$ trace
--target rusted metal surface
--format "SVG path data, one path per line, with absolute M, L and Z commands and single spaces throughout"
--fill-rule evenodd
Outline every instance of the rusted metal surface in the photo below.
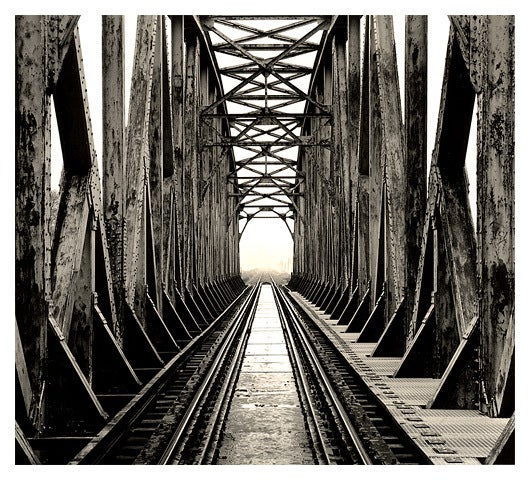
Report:
M 65 176 L 62 185 L 63 192 L 59 209 L 52 260 L 55 267 L 52 273 L 53 298 L 53 313 L 58 323 L 67 337 L 73 308 L 73 299 L 71 295 L 72 286 L 79 271 L 85 238 L 85 234 L 88 227 L 89 213 L 87 194 L 88 176 L 81 177 L 75 176 L 69 177 Z
M 404 111 L 406 184 L 412 188 L 406 188 L 405 214 L 406 258 L 406 324 L 410 323 L 414 302 L 413 292 L 415 285 L 418 264 L 421 252 L 421 244 L 422 226 L 425 215 L 427 188 L 427 43 L 428 20 L 426 16 L 409 16 L 405 20 L 406 35 L 405 40 L 405 113 Z M 403 335 L 407 336 L 404 330 Z
M 373 309 L 383 287 L 385 278 L 381 278 L 381 272 L 384 276 L 384 268 L 380 265 L 384 260 L 384 252 L 380 252 L 380 248 L 384 242 L 384 229 L 382 238 L 380 238 L 382 229 L 384 212 L 382 174 L 382 131 L 381 108 L 381 98 L 379 94 L 379 76 L 375 67 L 376 51 L 375 32 L 373 26 L 373 20 L 371 16 L 367 20 L 368 27 L 366 31 L 365 42 L 367 38 L 369 49 L 368 83 L 369 93 L 369 119 L 368 123 L 369 133 L 368 171 L 369 187 L 368 193 L 369 203 L 368 241 L 369 255 L 369 269 L 371 292 L 369 297 L 371 310 Z
M 334 135 L 335 139 L 334 150 L 336 165 L 335 179 L 337 194 L 338 212 L 337 216 L 338 230 L 337 246 L 339 258 L 337 275 L 335 279 L 336 285 L 342 289 L 348 285 L 350 277 L 351 256 L 352 250 L 350 243 L 351 221 L 351 190 L 350 167 L 352 161 L 350 156 L 352 150 L 347 129 L 351 128 L 348 113 L 348 92 L 347 47 L 347 25 L 341 28 L 338 26 L 333 40 L 332 49 L 333 58 L 332 62 L 333 82 L 333 99 L 335 124 Z M 354 104 L 349 107 L 354 109 Z
M 183 302 L 178 283 L 185 261 L 179 253 L 177 205 L 181 205 L 182 180 L 174 171 L 174 124 L 182 123 L 182 115 L 173 123 L 170 95 L 169 60 L 162 17 L 140 17 L 137 56 L 130 107 L 127 153 L 125 157 L 123 82 L 123 18 L 106 16 L 103 20 L 104 168 L 102 191 L 94 147 L 77 22 L 78 17 L 17 17 L 17 158 L 17 250 L 17 378 L 18 390 L 17 417 L 27 432 L 60 436 L 95 433 L 108 416 L 107 407 L 112 414 L 160 367 L 168 356 L 178 351 L 177 341 L 187 343 L 202 330 Z M 237 225 L 227 233 L 222 221 L 213 227 L 205 214 L 200 235 L 217 238 L 206 241 L 196 235 L 195 241 L 203 242 L 186 261 L 197 271 L 199 259 L 208 252 L 210 268 L 201 267 L 201 281 L 221 290 L 226 297 L 215 301 L 216 311 L 223 309 L 243 286 L 234 276 L 239 273 Z M 55 231 L 50 231 L 50 95 L 54 96 L 64 166 Z M 220 203 L 218 214 L 227 219 L 232 203 L 224 191 L 227 171 L 220 170 L 215 178 L 211 197 L 205 211 Z M 42 441 L 38 451 L 42 458 L 64 458 L 74 452 L 54 450 L 55 441 Z M 192 286 L 204 311 L 213 308 L 209 290 Z M 221 91 L 205 89 L 210 101 Z M 220 242 L 226 246 L 222 256 L 215 251 Z M 203 177 L 212 164 L 205 164 Z M 197 170 L 188 158 L 188 167 Z
M 163 184 L 164 142 L 165 136 L 163 118 L 164 113 L 163 100 L 162 69 L 164 61 L 162 55 L 165 42 L 165 32 L 160 16 L 157 23 L 156 44 L 154 53 L 152 79 L 149 121 L 149 166 L 147 174 L 149 179 L 148 210 L 151 219 L 148 236 L 151 240 L 152 258 L 148 272 L 148 281 L 150 296 L 160 309 L 162 305 L 162 295 L 161 276 L 163 261 L 163 242 L 165 225 L 163 219 L 163 195 L 164 191 Z
M 356 298 L 350 298 L 338 323 L 364 329 L 358 339 L 365 340 L 376 332 L 385 333 L 374 323 L 396 321 L 400 298 L 406 297 L 406 318 L 400 320 L 406 351 L 396 374 L 401 377 L 410 375 L 442 378 L 442 383 L 430 404 L 475 409 L 480 398 L 481 408 L 493 416 L 508 415 L 513 411 L 514 345 L 513 282 L 513 149 L 514 17 L 452 16 L 436 136 L 426 197 L 426 104 L 427 18 L 411 16 L 405 20 L 405 125 L 401 123 L 397 69 L 391 16 L 366 17 L 358 145 L 359 175 L 353 188 L 356 220 L 350 234 L 354 270 L 351 277 L 360 288 Z M 312 169 L 309 155 L 303 151 L 298 165 L 306 165 L 306 186 L 304 207 L 310 230 L 297 221 L 295 231 L 295 271 L 291 285 L 320 308 L 326 309 L 326 291 L 337 281 L 335 265 L 345 252 L 336 248 L 338 232 L 333 217 L 345 214 L 326 198 L 328 191 L 322 178 L 329 170 L 327 156 L 319 154 L 319 169 Z M 478 219 L 476 231 L 469 202 L 466 157 L 474 103 L 478 98 Z M 326 75 L 316 70 L 312 82 L 316 100 L 325 103 Z M 366 292 L 371 288 L 370 308 L 365 312 Z M 475 338 L 477 317 L 481 326 L 478 344 Z M 307 205 L 321 206 L 313 215 Z M 340 18 L 333 26 L 331 37 L 341 23 Z M 349 268 L 341 264 L 339 277 Z M 386 302 L 382 316 L 380 298 Z M 355 308 L 363 298 L 363 309 Z M 382 346 L 375 354 L 384 354 Z M 473 340 L 468 338 L 473 327 Z
M 362 76 L 360 93 L 361 93 L 359 117 L 359 131 L 357 148 L 358 154 L 358 182 L 356 204 L 356 240 L 357 270 L 356 274 L 358 290 L 362 297 L 370 285 L 370 223 L 369 219 L 370 205 L 369 189 L 370 185 L 369 169 L 370 155 L 370 136 L 369 132 L 370 124 L 370 74 L 369 70 L 370 46 L 367 27 L 365 26 L 364 36 L 365 40 L 362 55 Z
M 397 66 L 392 20 L 391 16 L 375 16 L 373 20 L 377 72 L 381 114 L 382 156 L 381 160 L 386 202 L 385 209 L 386 216 L 385 223 L 386 249 L 385 282 L 388 288 L 387 301 L 387 309 L 391 312 L 395 312 L 399 300 L 404 293 L 405 236 L 405 187 L 411 188 L 405 181 L 405 166 L 402 123 Z
M 182 198 L 183 208 L 183 232 L 188 232 L 183 237 L 183 263 L 185 267 L 183 271 L 183 289 L 189 289 L 193 275 L 193 270 L 195 265 L 193 261 L 193 247 L 195 239 L 194 204 L 194 181 L 196 177 L 192 179 L 192 169 L 196 162 L 197 138 L 197 99 L 196 101 L 200 48 L 199 41 L 195 35 L 190 34 L 185 38 L 186 44 L 186 61 L 184 83 L 183 120 L 183 178 L 182 183 L 183 194 Z
M 481 320 L 481 373 L 485 386 L 486 404 L 482 406 L 487 409 L 490 415 L 510 415 L 514 405 L 514 380 L 509 368 L 514 361 L 515 326 L 514 299 L 515 266 L 514 259 L 514 179 L 515 65 L 514 53 L 515 45 L 515 20 L 513 16 L 489 16 L 473 18 L 472 25 L 477 37 L 473 37 L 472 57 L 482 74 L 481 90 L 478 96 L 478 154 L 477 169 L 478 201 L 477 236 L 478 250 L 479 316 Z
M 174 211 L 173 210 L 175 230 L 173 234 L 173 240 L 168 240 L 168 244 L 174 245 L 175 253 L 179 258 L 183 253 L 183 223 L 184 213 L 183 180 L 183 138 L 182 134 L 183 130 L 183 111 L 184 79 L 183 81 L 184 69 L 184 41 L 183 16 L 173 16 L 171 19 L 171 89 L 172 109 L 171 113 L 174 147 L 174 168 L 173 197 L 176 201 Z M 184 286 L 183 282 L 182 261 L 177 261 L 174 266 L 175 276 L 174 282 L 176 282 L 180 291 L 183 291 Z M 176 199 L 183 199 L 177 202 Z
M 360 151 L 359 146 L 360 128 L 361 86 L 361 43 L 360 16 L 348 16 L 347 21 L 347 84 L 347 133 L 349 137 L 347 145 L 349 152 L 350 161 L 345 163 L 346 168 L 349 172 L 348 177 L 349 181 L 344 183 L 349 192 L 346 198 L 346 204 L 350 207 L 346 217 L 350 227 L 345 231 L 346 241 L 350 245 L 345 248 L 349 253 L 349 259 L 347 283 L 353 288 L 359 278 L 355 257 L 358 253 L 355 246 L 356 238 L 356 206 L 359 189 L 359 173 Z
M 111 273 L 115 289 L 116 307 L 118 322 L 113 328 L 117 339 L 121 339 L 121 334 L 123 327 L 123 311 L 124 257 L 125 175 L 125 133 L 124 42 L 124 21 L 123 16 L 102 16 L 102 106 L 103 136 L 102 167 L 103 193 L 102 204 L 111 265 Z
M 402 364 L 397 371 L 398 376 L 408 376 L 414 371 L 417 376 L 444 377 L 444 389 L 459 393 L 445 396 L 446 405 L 452 404 L 457 398 L 457 405 L 473 408 L 477 399 L 476 376 L 476 366 L 472 352 L 466 352 L 466 361 L 462 362 L 464 336 L 476 313 L 476 259 L 474 235 L 467 193 L 466 175 L 464 167 L 467 141 L 469 134 L 474 95 L 454 32 L 450 30 L 436 141 L 431 165 L 430 182 L 415 289 L 413 309 L 408 326 L 407 350 Z M 455 367 L 458 363 L 458 376 L 453 372 L 451 386 L 446 384 L 446 378 Z M 424 357 L 425 362 L 414 365 L 415 361 Z M 437 393 L 437 402 L 442 402 L 442 394 Z M 424 315 L 427 311 L 431 312 L 428 318 Z M 465 378 L 472 381 L 460 381 Z
M 46 41 L 47 19 L 39 16 L 16 16 L 15 21 L 16 45 L 16 68 L 15 72 L 16 90 L 15 130 L 16 138 L 15 214 L 17 219 L 15 237 L 15 314 L 31 387 L 31 407 L 26 413 L 36 428 L 40 428 L 42 421 L 42 398 L 45 378 L 43 369 L 46 356 L 46 341 L 48 308 L 47 303 L 51 293 L 50 276 L 50 233 L 48 229 L 50 206 L 50 139 L 51 135 L 50 98 L 47 94 L 47 68 Z
M 145 171 L 148 166 L 148 132 L 154 51 L 156 42 L 156 16 L 138 16 L 136 45 L 130 96 L 126 150 L 126 171 L 129 173 L 126 178 L 126 256 L 125 260 L 126 270 L 126 300 L 132 304 L 135 300 L 135 291 L 140 263 L 139 253 L 143 224 Z

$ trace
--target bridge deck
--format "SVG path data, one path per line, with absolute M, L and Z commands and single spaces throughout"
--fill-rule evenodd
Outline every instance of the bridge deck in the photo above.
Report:
M 323 331 L 345 355 L 363 380 L 380 399 L 388 410 L 409 436 L 421 448 L 434 464 L 462 463 L 467 464 L 479 464 L 487 457 L 509 420 L 505 418 L 493 418 L 480 414 L 478 410 L 458 410 L 426 409 L 426 405 L 435 392 L 440 380 L 429 378 L 394 378 L 392 376 L 402 359 L 397 357 L 383 358 L 370 357 L 376 343 L 357 343 L 358 333 L 344 333 L 346 325 L 337 325 L 337 320 L 333 320 L 296 292 L 292 292 L 293 296 L 307 312 L 323 327 Z

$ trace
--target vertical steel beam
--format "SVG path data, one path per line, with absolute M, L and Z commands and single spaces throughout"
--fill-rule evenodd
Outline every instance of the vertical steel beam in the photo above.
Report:
M 333 76 L 334 134 L 335 143 L 334 147 L 337 177 L 336 181 L 337 197 L 336 207 L 338 211 L 336 215 L 338 233 L 336 259 L 338 271 L 336 273 L 335 284 L 343 289 L 348 285 L 350 277 L 351 257 L 351 244 L 349 240 L 352 230 L 350 220 L 351 215 L 350 180 L 351 149 L 349 130 L 350 125 L 348 114 L 348 62 L 346 49 L 347 35 L 347 24 L 342 28 L 338 27 L 333 39 Z
M 162 237 L 162 263 L 160 269 L 160 277 L 163 288 L 173 302 L 175 301 L 174 285 L 180 281 L 179 249 L 177 227 L 177 211 L 175 199 L 176 177 L 175 170 L 175 148 L 174 125 L 177 121 L 173 116 L 173 100 L 171 92 L 172 84 L 169 65 L 170 60 L 166 38 L 167 32 L 166 17 L 162 15 L 162 80 L 161 91 L 162 110 L 163 170 L 163 194 L 162 217 L 163 228 Z
M 152 236 L 152 248 L 148 255 L 153 255 L 150 276 L 150 295 L 158 308 L 162 308 L 162 291 L 161 282 L 162 278 L 164 225 L 163 218 L 163 204 L 164 200 L 163 175 L 164 134 L 163 121 L 162 68 L 164 60 L 162 56 L 165 39 L 162 28 L 162 16 L 157 16 L 156 46 L 154 52 L 148 134 L 149 140 L 149 187 L 150 225 Z M 154 287 L 155 291 L 151 291 Z
M 414 298 L 418 265 L 421 253 L 423 226 L 426 208 L 427 156 L 427 39 L 428 23 L 427 16 L 413 16 L 407 15 L 405 21 L 405 100 L 404 104 L 405 150 L 405 167 L 406 197 L 405 202 L 406 270 L 405 291 L 406 313 L 406 325 L 410 324 L 414 303 Z
M 472 31 L 477 37 L 473 39 L 472 55 L 479 70 L 472 73 L 480 79 L 481 90 L 479 94 L 478 119 L 478 159 L 477 172 L 478 194 L 478 248 L 479 316 L 481 323 L 481 339 L 482 377 L 484 381 L 488 405 L 483 405 L 491 416 L 511 415 L 513 406 L 507 406 L 508 411 L 504 411 L 503 405 L 514 401 L 508 398 L 513 392 L 510 376 L 510 368 L 513 362 L 515 336 L 514 299 L 514 126 L 515 21 L 513 16 L 488 16 L 472 18 Z
M 145 169 L 148 168 L 148 138 L 147 133 L 148 129 L 151 93 L 154 48 L 156 39 L 156 16 L 139 16 L 137 22 L 137 29 L 135 55 L 129 105 L 129 119 L 127 127 L 126 188 L 126 235 L 127 239 L 126 258 L 126 298 L 130 305 L 134 305 L 137 281 L 138 268 L 141 260 L 140 253 L 144 219 L 144 209 Z
M 183 146 L 184 150 L 183 181 L 183 196 L 181 200 L 184 204 L 183 231 L 184 255 L 184 286 L 190 290 L 196 276 L 197 209 L 198 208 L 197 199 L 197 113 L 200 52 L 200 46 L 196 31 L 190 30 L 185 30 L 186 54 L 186 66 L 184 90 L 183 121 Z
M 385 181 L 386 205 L 387 214 L 386 219 L 386 224 L 388 245 L 386 247 L 386 263 L 388 291 L 387 318 L 395 311 L 404 292 L 405 276 L 405 227 L 404 200 L 405 194 L 403 136 L 400 95 L 392 16 L 374 16 L 374 25 L 376 46 L 379 94 L 381 101 L 381 117 L 383 148 L 381 153 L 384 161 L 382 168 Z
M 347 118 L 348 125 L 347 129 L 349 137 L 348 147 L 349 151 L 349 161 L 347 167 L 349 174 L 349 194 L 346 200 L 349 205 L 348 213 L 349 217 L 348 221 L 349 225 L 349 244 L 350 252 L 348 271 L 348 280 L 353 289 L 358 278 L 357 272 L 352 271 L 354 267 L 353 263 L 355 255 L 354 249 L 356 244 L 355 212 L 357 203 L 359 176 L 359 137 L 361 94 L 361 63 L 360 16 L 348 16 L 347 57 Z
M 378 277 L 379 264 L 380 260 L 379 255 L 381 212 L 382 187 L 382 135 L 381 100 L 379 89 L 379 78 L 377 68 L 377 54 L 374 27 L 374 17 L 369 15 L 368 19 L 369 65 L 368 63 L 369 80 L 369 176 L 369 248 L 371 297 L 370 310 L 374 309 L 379 293 L 378 289 L 384 280 Z
M 15 313 L 33 395 L 28 415 L 38 430 L 43 416 L 41 409 L 44 384 L 43 372 L 46 356 L 47 304 L 50 293 L 50 234 L 48 230 L 50 211 L 50 176 L 51 172 L 50 121 L 50 96 L 46 95 L 48 78 L 46 48 L 47 40 L 47 18 L 43 16 L 16 16 L 15 21 L 16 42 L 15 47 L 16 60 L 15 71 L 16 92 L 15 131 L 16 138 L 15 189 L 15 216 L 16 220 L 15 241 Z
M 124 233 L 125 193 L 124 189 L 125 173 L 124 150 L 125 146 L 124 75 L 124 16 L 103 16 L 102 18 L 102 124 L 103 148 L 102 152 L 103 184 L 103 213 L 110 259 L 116 306 L 117 324 L 112 326 L 115 336 L 119 340 L 123 331 L 124 299 L 124 255 Z
M 357 150 L 358 160 L 358 191 L 356 201 L 356 216 L 358 241 L 357 245 L 358 265 L 357 274 L 360 296 L 363 296 L 369 287 L 371 278 L 370 249 L 370 155 L 371 151 L 370 130 L 371 118 L 370 114 L 371 94 L 371 86 L 372 78 L 370 72 L 370 21 L 366 16 L 364 35 L 362 82 L 360 95 L 361 101 Z
M 183 220 L 185 214 L 183 196 L 183 115 L 184 85 L 185 46 L 184 37 L 184 19 L 182 15 L 171 16 L 171 36 L 172 40 L 171 44 L 172 78 L 171 86 L 172 100 L 172 117 L 173 123 L 175 182 L 174 182 L 176 206 L 175 208 L 176 222 L 176 248 L 178 256 L 175 267 L 178 286 L 182 293 L 184 287 L 183 262 L 184 243 L 183 242 Z
M 335 159 L 334 153 L 325 148 L 320 148 L 320 157 L 316 160 L 323 166 L 322 173 L 324 180 L 325 178 L 324 186 L 326 193 L 323 198 L 326 200 L 325 206 L 322 212 L 322 229 L 325 240 L 325 251 L 323 267 L 325 283 L 332 282 L 337 278 L 337 260 L 336 253 L 337 249 L 335 243 L 338 238 L 336 211 L 336 203 L 337 199 L 336 190 Z M 322 74 L 322 91 L 321 104 L 332 104 L 332 71 L 331 54 L 324 63 Z M 332 137 L 334 129 L 334 125 L 330 127 L 326 126 L 321 130 L 321 138 Z M 325 184 L 326 181 L 330 184 Z

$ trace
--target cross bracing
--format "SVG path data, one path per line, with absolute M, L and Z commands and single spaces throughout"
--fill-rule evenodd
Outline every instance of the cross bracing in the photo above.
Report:
M 303 172 L 297 167 L 298 147 L 331 149 L 331 135 L 332 115 L 330 107 L 317 101 L 310 91 L 311 77 L 328 30 L 334 19 L 328 16 L 264 17 L 199 17 L 203 29 L 208 33 L 207 40 L 217 62 L 225 94 L 210 105 L 205 105 L 201 112 L 201 148 L 233 147 L 235 156 L 235 167 L 228 179 L 236 189 L 231 195 L 238 199 L 235 215 L 242 223 L 241 235 L 251 219 L 276 218 L 283 220 L 292 235 L 294 214 L 297 208 L 292 199 L 303 194 L 301 187 L 304 180 Z M 309 119 L 319 120 L 320 126 L 310 135 L 302 135 L 302 128 Z M 224 118 L 230 126 L 225 134 L 214 127 L 213 118 Z M 314 134 L 317 130 L 327 132 L 317 139 Z M 221 114 L 218 110 L 220 105 L 226 106 Z

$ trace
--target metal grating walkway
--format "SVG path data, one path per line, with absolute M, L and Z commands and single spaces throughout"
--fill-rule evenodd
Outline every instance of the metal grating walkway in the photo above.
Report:
M 373 392 L 379 397 L 385 406 L 408 435 L 425 453 L 434 464 L 480 464 L 483 459 L 487 457 L 509 420 L 505 418 L 491 418 L 476 411 L 429 409 L 424 408 L 435 392 L 440 380 L 429 378 L 392 378 L 402 358 L 374 357 L 370 356 L 376 343 L 357 343 L 353 335 L 344 333 L 345 326 L 338 326 L 337 321 L 330 318 L 296 292 L 290 292 L 306 312 L 322 326 L 324 332 L 343 353 Z

